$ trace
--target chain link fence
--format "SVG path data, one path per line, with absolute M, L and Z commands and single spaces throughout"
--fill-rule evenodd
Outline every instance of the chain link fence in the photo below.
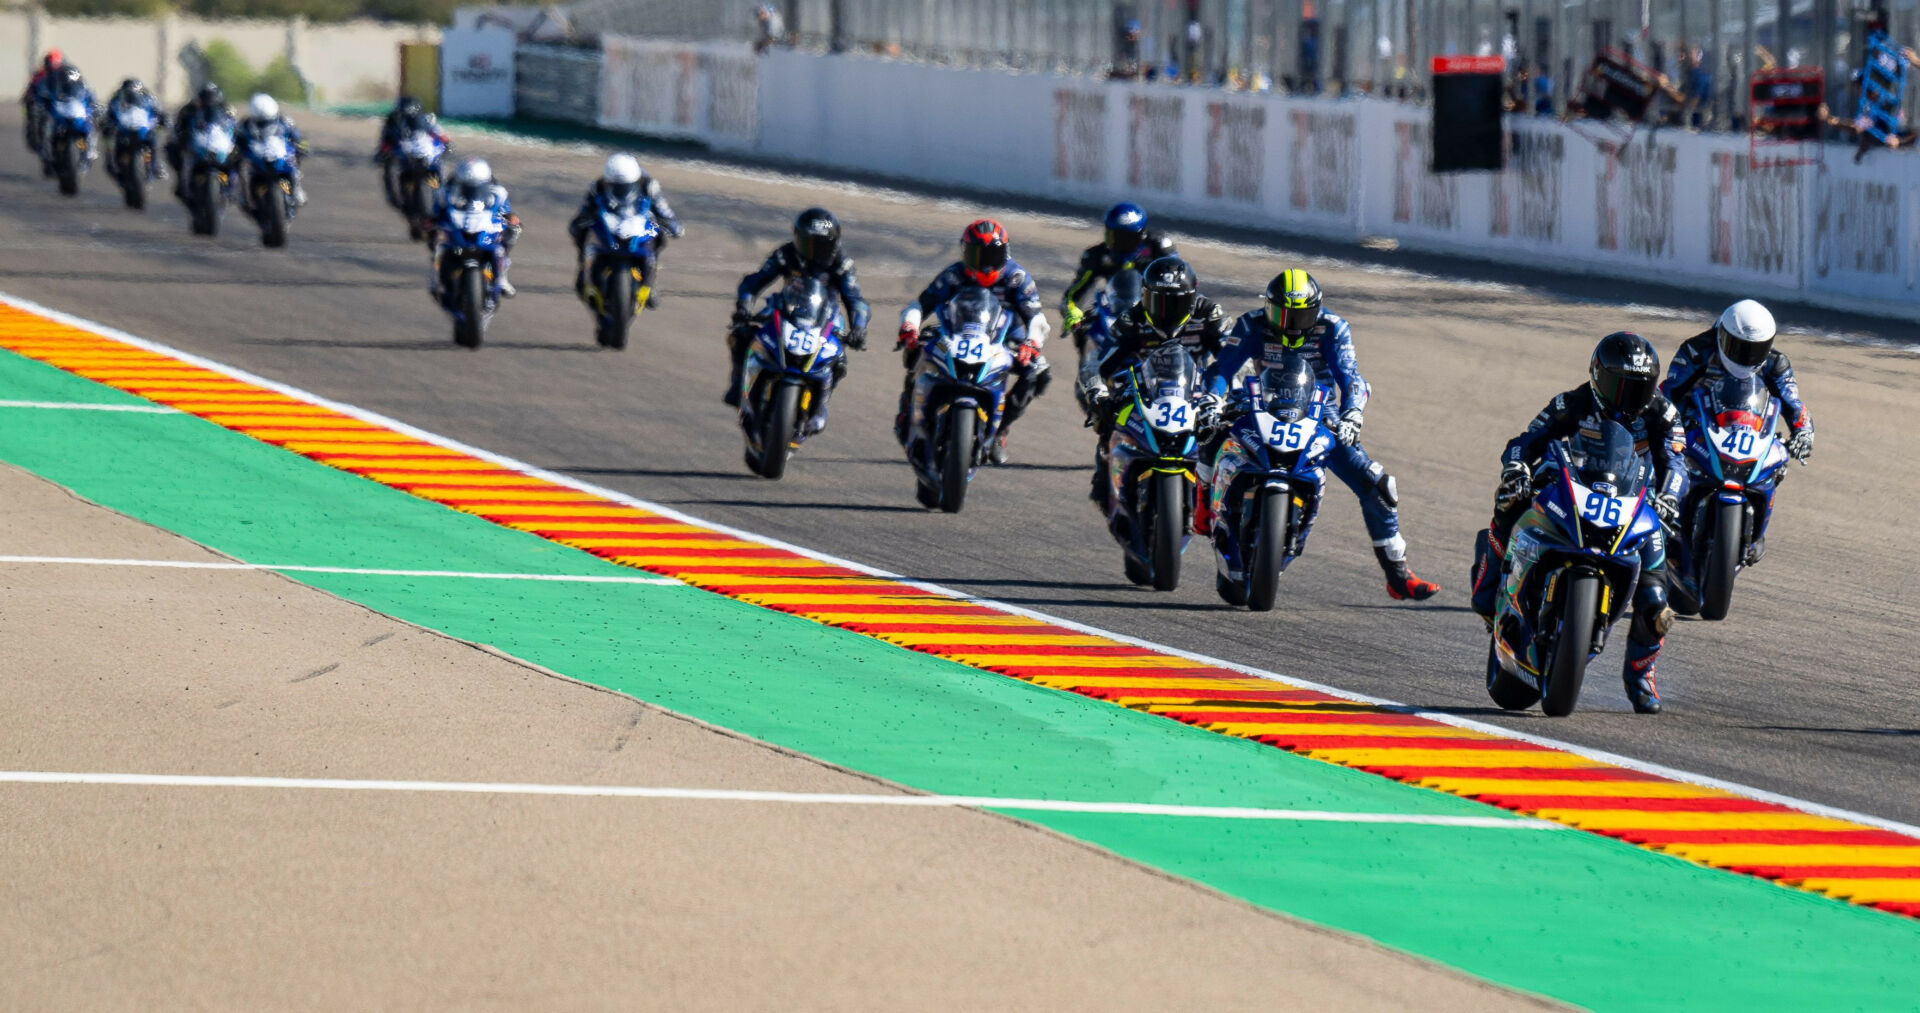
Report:
M 729 39 L 866 53 L 970 67 L 1143 77 L 1249 90 L 1300 93 L 1368 93 L 1415 99 L 1425 96 L 1429 59 L 1443 55 L 1505 55 L 1514 74 L 1517 105 L 1544 113 L 1562 111 L 1596 52 L 1613 47 L 1669 79 L 1699 127 L 1739 128 L 1745 124 L 1748 81 L 1755 70 L 1774 65 L 1823 68 L 1830 95 L 1841 96 L 1860 57 L 1862 29 L 1871 7 L 1884 11 L 1894 39 L 1908 46 L 1920 41 L 1920 0 L 771 0 L 585 0 L 566 9 L 576 31 L 693 39 Z M 1914 102 L 1919 73 L 1906 99 Z

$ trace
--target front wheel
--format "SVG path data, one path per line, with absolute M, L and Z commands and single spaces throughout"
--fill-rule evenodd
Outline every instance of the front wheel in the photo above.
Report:
M 284 247 L 287 240 L 287 193 L 276 179 L 265 188 L 261 220 L 263 245 L 270 248 Z
M 480 346 L 483 334 L 483 320 L 485 297 L 485 284 L 484 271 L 475 267 L 461 269 L 457 291 L 455 330 L 455 342 L 462 347 L 476 349 Z
M 1287 494 L 1278 490 L 1266 490 L 1260 496 L 1258 525 L 1253 546 L 1245 561 L 1248 582 L 1247 605 L 1251 611 L 1263 612 L 1272 610 L 1276 602 L 1286 531 Z
M 78 146 L 70 140 L 60 143 L 56 156 L 55 169 L 60 193 L 69 196 L 77 195 L 79 187 L 80 163 L 84 156 Z
M 198 182 L 195 195 L 197 203 L 193 214 L 195 231 L 206 236 L 217 236 L 224 207 L 219 179 L 213 171 L 203 172 Z
M 1158 591 L 1173 591 L 1178 585 L 1186 515 L 1183 503 L 1189 493 L 1185 476 L 1180 474 L 1158 474 L 1154 476 L 1153 498 L 1154 518 L 1150 544 L 1152 586 Z
M 1701 580 L 1700 618 L 1714 621 L 1723 620 L 1729 612 L 1736 575 L 1745 547 L 1745 511 L 1742 503 L 1719 503 L 1716 507 L 1712 532 Z
M 123 190 L 125 206 L 135 210 L 144 210 L 146 203 L 146 190 L 147 160 L 144 151 L 125 153 L 125 148 L 117 149 L 116 157 L 122 166 L 120 180 Z
M 763 477 L 776 480 L 782 477 L 789 457 L 792 439 L 796 429 L 799 409 L 800 387 L 794 383 L 781 383 L 775 390 L 767 406 L 761 434 L 761 451 L 758 471 Z
M 636 305 L 634 279 L 630 269 L 623 265 L 617 265 L 608 270 L 608 280 L 602 295 L 603 312 L 599 321 L 600 328 L 599 343 L 604 347 L 620 350 L 625 348 Z M 779 478 L 777 473 L 767 477 Z
M 1580 573 L 1565 578 L 1558 631 L 1545 682 L 1542 709 L 1548 716 L 1563 717 L 1573 713 L 1581 690 L 1597 620 L 1601 580 L 1593 573 Z
M 949 411 L 945 442 L 942 449 L 939 507 L 945 513 L 958 513 L 963 506 L 973 462 L 976 431 L 976 416 L 971 406 L 958 406 Z

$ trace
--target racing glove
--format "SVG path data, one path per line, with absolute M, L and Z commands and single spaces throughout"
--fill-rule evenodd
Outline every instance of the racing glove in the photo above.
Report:
M 1015 354 L 1016 364 L 1021 367 L 1029 366 L 1038 356 L 1038 350 L 1035 344 L 1030 342 L 1020 344 Z
M 1085 317 L 1085 313 L 1074 302 L 1068 301 L 1062 307 L 1063 326 L 1070 330 L 1077 326 Z
M 895 350 L 910 349 L 917 347 L 919 332 L 917 325 L 903 322 L 898 333 Z
M 1669 493 L 1662 493 L 1654 498 L 1653 505 L 1663 524 L 1669 527 L 1673 527 L 1677 524 L 1680 513 L 1680 504 L 1677 497 Z
M 1348 411 L 1341 416 L 1335 427 L 1335 433 L 1338 443 L 1344 446 L 1350 446 L 1357 442 L 1363 423 L 1363 414 L 1358 408 Z
M 1501 509 L 1508 509 L 1524 501 L 1528 495 L 1530 484 L 1530 473 L 1525 464 L 1518 462 L 1509 462 L 1504 466 L 1496 496 L 1497 506 Z
M 1787 451 L 1793 459 L 1804 463 L 1812 456 L 1814 440 L 1814 431 L 1810 426 L 1794 432 L 1787 445 Z
M 867 346 L 867 336 L 864 328 L 852 328 L 847 333 L 844 339 L 844 344 L 848 347 L 855 350 L 864 351 Z

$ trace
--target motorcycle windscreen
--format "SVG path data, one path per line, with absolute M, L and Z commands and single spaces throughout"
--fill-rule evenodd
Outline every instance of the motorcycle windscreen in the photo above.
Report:
M 1635 496 L 1646 488 L 1650 477 L 1647 472 L 1650 465 L 1635 450 L 1635 439 L 1619 422 L 1609 420 L 1602 424 L 1598 432 L 1584 429 L 1571 441 L 1570 454 L 1579 482 L 1591 488 L 1610 487 L 1612 496 L 1623 497 Z
M 1151 350 L 1142 362 L 1139 370 L 1141 388 L 1149 400 L 1162 397 L 1186 397 L 1198 384 L 1198 370 L 1189 354 L 1178 344 L 1170 343 Z
M 1718 381 L 1708 393 L 1706 397 L 1708 416 L 1721 429 L 1743 428 L 1760 431 L 1771 410 L 1773 399 L 1763 380 L 1756 374 L 1740 377 L 1729 374 Z
M 968 286 L 955 295 L 941 310 L 948 333 L 959 333 L 969 324 L 976 324 L 988 334 L 998 338 L 1003 329 L 1001 319 L 1003 312 L 998 300 L 992 293 L 983 288 Z

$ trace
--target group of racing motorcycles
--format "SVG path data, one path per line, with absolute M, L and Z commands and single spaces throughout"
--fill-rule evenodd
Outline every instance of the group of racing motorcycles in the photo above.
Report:
M 1575 708 L 1587 665 L 1630 609 L 1623 686 L 1637 713 L 1661 710 L 1654 668 L 1676 611 L 1716 621 L 1727 616 L 1736 573 L 1761 561 L 1774 493 L 1789 461 L 1810 458 L 1815 431 L 1766 308 L 1743 299 L 1679 349 L 1662 381 L 1655 348 L 1634 332 L 1607 334 L 1592 351 L 1587 383 L 1556 396 L 1504 450 L 1493 519 L 1476 537 L 1471 607 L 1490 627 L 1486 687 L 1500 707 L 1566 715 Z M 1074 392 L 1098 436 L 1090 496 L 1121 550 L 1128 580 L 1171 591 L 1190 535 L 1205 537 L 1214 549 L 1217 594 L 1230 605 L 1272 610 L 1281 573 L 1303 553 L 1331 474 L 1355 494 L 1391 599 L 1425 601 L 1441 589 L 1410 571 L 1395 479 L 1360 443 L 1371 390 L 1359 371 L 1351 329 L 1306 270 L 1283 270 L 1266 286 L 1260 306 L 1235 318 L 1201 292 L 1198 277 L 1137 204 L 1119 203 L 1106 214 L 1103 240 L 1087 248 L 1058 308 L 1081 360 Z M 1005 228 L 984 218 L 964 228 L 959 256 L 901 312 L 896 345 L 906 368 L 894 427 L 924 507 L 957 513 L 979 466 L 1006 464 L 1008 431 L 1052 380 L 1043 349 L 1050 329 L 1035 280 L 1012 258 Z M 849 350 L 864 350 L 871 316 L 833 214 L 815 206 L 795 218 L 791 237 L 740 281 L 727 338 L 731 368 L 723 399 L 738 411 L 750 470 L 779 479 L 795 449 L 824 430 Z M 450 139 L 418 102 L 404 97 L 385 120 L 377 153 L 388 201 L 432 251 L 431 292 L 453 319 L 456 342 L 476 348 L 500 300 L 512 297 L 511 250 L 523 227 L 485 160 L 470 157 L 445 171 Z M 685 235 L 659 184 L 629 153 L 612 154 L 567 227 L 576 248 L 575 293 L 594 314 L 599 344 L 621 349 L 640 310 L 658 303 L 654 276 L 667 239 Z M 189 208 L 223 193 L 234 178 L 257 205 L 252 179 L 285 180 L 286 214 L 305 201 L 298 174 L 299 134 L 266 96 L 255 96 L 238 130 L 216 87 L 206 86 L 176 117 L 166 154 Z M 91 159 L 92 96 L 55 54 L 29 90 L 29 141 L 62 185 Z M 126 81 L 109 107 L 116 177 L 162 178 L 151 128 L 167 123 L 137 81 Z M 206 135 L 224 126 L 246 151 L 265 135 L 287 139 L 285 167 L 263 170 Z
M 45 177 L 55 178 L 62 195 L 77 195 L 81 178 L 104 153 L 107 174 L 121 187 L 128 208 L 144 210 L 150 184 L 174 176 L 174 196 L 187 207 L 194 234 L 217 235 L 227 204 L 236 202 L 260 227 L 264 246 L 279 247 L 286 243 L 288 226 L 306 200 L 298 166 L 306 151 L 298 130 L 270 94 L 252 95 L 243 118 L 236 118 L 218 85 L 207 83 L 170 119 L 140 79 L 126 78 L 102 107 L 79 70 L 54 49 L 46 55 L 23 96 L 25 144 L 39 157 Z M 161 130 L 171 128 L 164 146 L 160 142 Z
M 1742 299 L 1679 349 L 1662 381 L 1656 350 L 1642 335 L 1623 331 L 1604 336 L 1591 354 L 1587 383 L 1556 396 L 1504 450 L 1493 519 L 1476 537 L 1471 607 L 1490 627 L 1486 687 L 1499 706 L 1563 716 L 1575 709 L 1588 663 L 1602 651 L 1612 628 L 1631 611 L 1622 683 L 1636 713 L 1660 712 L 1654 668 L 1676 611 L 1716 621 L 1727 615 L 1736 574 L 1761 560 L 1774 495 L 1788 460 L 1809 460 L 1815 432 L 1786 356 L 1774 348 L 1775 320 L 1759 302 Z M 1391 599 L 1421 601 L 1441 589 L 1411 572 L 1399 528 L 1397 483 L 1359 441 L 1371 390 L 1359 371 L 1350 325 L 1326 308 L 1321 287 L 1306 270 L 1286 269 L 1271 279 L 1258 308 L 1231 319 L 1137 205 L 1122 202 L 1107 213 L 1103 240 L 1087 249 L 1059 308 L 1081 358 L 1075 392 L 1098 438 L 1091 496 L 1122 552 L 1125 575 L 1136 584 L 1173 590 L 1190 534 L 1212 543 L 1219 597 L 1257 611 L 1274 608 L 1279 575 L 1303 553 L 1330 474 L 1356 494 Z M 976 467 L 1006 462 L 1008 429 L 1048 386 L 1047 323 L 1035 282 L 1010 255 L 1005 229 L 982 219 L 963 230 L 960 255 L 901 314 L 897 344 L 908 368 L 895 425 L 924 506 L 957 512 Z M 795 220 L 792 238 L 741 281 L 728 338 L 732 367 L 724 398 L 739 409 L 751 469 L 779 478 L 790 450 L 825 427 L 832 389 L 845 374 L 845 348 L 864 349 L 870 315 L 831 213 L 811 207 Z M 776 279 L 785 283 L 756 310 L 751 303 Z

